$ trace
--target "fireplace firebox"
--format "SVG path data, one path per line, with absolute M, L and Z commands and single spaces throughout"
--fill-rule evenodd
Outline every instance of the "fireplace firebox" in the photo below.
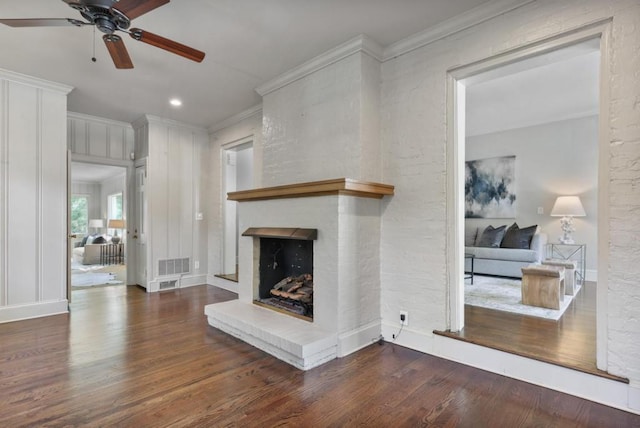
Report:
M 317 235 L 316 229 L 283 228 L 249 228 L 242 236 L 252 236 L 259 239 L 258 280 L 254 303 L 310 321 L 313 321 L 313 241 Z

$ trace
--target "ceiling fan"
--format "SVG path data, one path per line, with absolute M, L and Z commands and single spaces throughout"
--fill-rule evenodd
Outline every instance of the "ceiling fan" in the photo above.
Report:
M 129 28 L 132 20 L 170 2 L 170 0 L 62 0 L 72 8 L 78 11 L 86 21 L 68 18 L 0 19 L 0 23 L 13 27 L 81 26 L 92 25 L 104 33 L 103 40 L 117 69 L 133 69 L 133 64 L 122 38 L 115 31 L 127 33 L 134 39 L 168 51 L 199 63 L 205 58 L 205 53 L 185 45 L 138 28 Z

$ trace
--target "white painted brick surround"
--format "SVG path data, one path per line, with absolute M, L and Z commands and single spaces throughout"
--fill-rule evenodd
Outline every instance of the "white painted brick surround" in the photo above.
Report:
M 280 199 L 239 203 L 239 229 L 243 231 L 250 227 L 294 227 L 318 229 L 318 236 L 314 243 L 314 319 L 311 323 L 253 304 L 258 284 L 259 252 L 258 238 L 242 237 L 239 243 L 239 300 L 209 305 L 205 309 L 210 324 L 242 339 L 301 369 L 309 369 L 336 357 L 347 355 L 377 340 L 380 334 L 380 300 L 379 261 L 380 200 L 350 196 L 327 196 Z
M 472 63 L 590 23 L 612 18 L 610 82 L 605 82 L 611 92 L 609 125 L 611 133 L 610 152 L 599 154 L 609 158 L 610 232 L 608 284 L 608 333 L 608 372 L 629 378 L 632 385 L 640 385 L 640 267 L 640 167 L 640 78 L 640 3 L 636 0 L 540 0 L 447 38 L 388 61 L 382 65 L 381 132 L 384 168 L 382 181 L 396 185 L 396 193 L 384 210 L 381 245 L 382 323 L 395 327 L 398 310 L 410 311 L 411 332 L 426 338 L 432 337 L 432 330 L 447 328 L 446 211 L 446 164 L 447 126 L 446 87 L 447 69 Z
M 640 77 L 640 1 L 632 0 L 538 0 L 527 5 L 435 42 L 385 61 L 381 66 L 379 102 L 370 83 L 376 79 L 375 61 L 369 61 L 364 71 L 360 60 L 352 56 L 269 94 L 264 97 L 263 154 L 255 159 L 263 169 L 262 185 L 268 186 L 344 176 L 367 180 L 372 172 L 361 164 L 382 159 L 382 175 L 374 180 L 395 185 L 395 196 L 381 202 L 382 221 L 379 251 L 381 300 L 378 314 L 366 315 L 365 320 L 381 317 L 384 335 L 398 331 L 398 310 L 409 310 L 410 323 L 398 340 L 400 344 L 460 361 L 468 361 L 463 351 L 448 354 L 440 349 L 443 341 L 433 337 L 432 330 L 448 328 L 448 309 L 446 228 L 447 224 L 446 188 L 447 172 L 447 70 L 474 62 L 610 18 L 612 27 L 609 70 L 611 79 L 603 84 L 610 92 L 608 127 L 610 138 L 608 151 L 599 155 L 609 159 L 609 222 L 607 312 L 607 371 L 630 379 L 628 403 L 622 398 L 614 400 L 620 408 L 640 409 L 640 256 Z M 530 381 L 516 361 L 506 360 L 494 370 Z M 545 384 L 596 400 L 598 396 L 572 383 L 562 386 L 551 378 Z M 362 99 L 379 104 L 379 121 L 371 120 L 371 112 L 360 116 Z M 370 127 L 379 126 L 379 142 L 372 141 Z M 358 260 L 362 270 L 371 269 L 363 260 Z M 289 158 L 284 164 L 280 156 L 285 154 Z M 244 254 L 241 263 L 251 262 Z M 301 227 L 318 227 L 305 222 Z

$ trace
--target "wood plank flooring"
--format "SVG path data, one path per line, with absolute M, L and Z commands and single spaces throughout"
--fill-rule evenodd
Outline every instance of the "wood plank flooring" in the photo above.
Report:
M 461 332 L 434 332 L 457 339 L 554 364 L 592 374 L 628 383 L 626 379 L 618 377 L 597 369 L 596 364 L 596 282 L 586 282 L 569 306 L 559 321 L 555 321 L 515 314 L 467 305 L 465 305 L 465 326 Z
M 300 371 L 208 325 L 202 311 L 205 304 L 236 298 L 233 294 L 208 285 L 150 294 L 134 286 L 119 286 L 75 291 L 70 314 L 0 325 L 0 427 L 49 426 L 184 427 L 253 426 L 336 427 L 351 426 L 386 427 L 424 426 L 513 427 L 527 426 L 566 427 L 640 426 L 639 416 L 427 355 L 391 344 L 374 344 L 359 352 L 306 372 Z

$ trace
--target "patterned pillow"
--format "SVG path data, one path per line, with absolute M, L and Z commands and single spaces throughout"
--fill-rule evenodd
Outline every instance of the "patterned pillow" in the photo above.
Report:
M 477 242 L 476 246 L 481 247 L 499 248 L 505 234 L 506 224 L 495 229 L 493 226 L 489 225 L 482 233 L 480 240 Z

